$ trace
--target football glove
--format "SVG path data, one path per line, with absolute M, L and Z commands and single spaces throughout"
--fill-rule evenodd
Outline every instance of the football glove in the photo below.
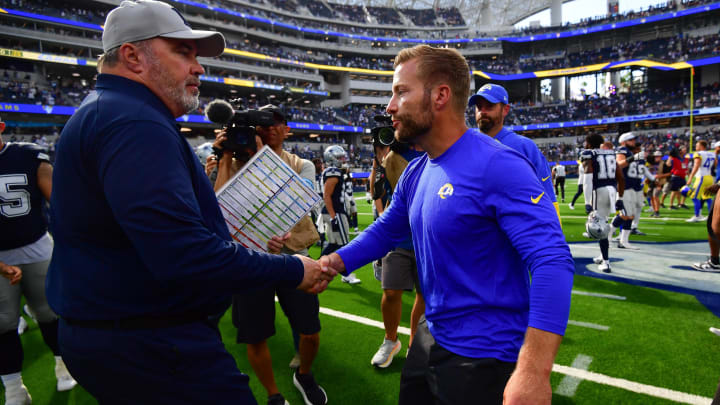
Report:
M 332 219 L 331 220 L 331 225 L 332 231 L 337 232 L 339 232 L 340 231 L 337 217 Z
M 615 207 L 616 211 L 620 211 L 624 210 L 624 207 L 623 200 L 619 199 L 617 201 L 616 199 Z
M 585 204 L 585 208 L 586 214 L 590 214 L 593 210 L 592 205 L 588 204 Z

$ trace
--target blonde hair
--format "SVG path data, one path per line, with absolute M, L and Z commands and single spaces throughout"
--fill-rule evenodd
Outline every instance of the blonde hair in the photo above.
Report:
M 417 76 L 424 83 L 425 91 L 438 84 L 443 83 L 449 86 L 453 95 L 452 103 L 455 110 L 461 114 L 465 112 L 470 91 L 470 70 L 467 61 L 456 49 L 436 48 L 426 45 L 419 45 L 414 47 L 401 50 L 395 58 L 394 67 L 414 59 L 418 59 Z

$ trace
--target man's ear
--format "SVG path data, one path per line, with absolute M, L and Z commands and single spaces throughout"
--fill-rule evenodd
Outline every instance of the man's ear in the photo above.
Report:
M 504 119 L 509 113 L 510 109 L 510 105 L 508 104 L 504 104 L 502 110 L 502 115 Z
M 134 73 L 139 74 L 145 70 L 143 65 L 146 57 L 143 53 L 136 45 L 129 43 L 124 43 L 118 51 L 120 60 L 123 65 L 129 70 Z
M 435 87 L 431 93 L 431 100 L 433 104 L 437 110 L 441 110 L 445 108 L 449 103 L 452 92 L 450 88 L 447 84 L 440 84 Z

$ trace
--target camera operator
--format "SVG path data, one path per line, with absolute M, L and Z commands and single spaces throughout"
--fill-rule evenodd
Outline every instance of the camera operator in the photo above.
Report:
M 289 318 L 292 329 L 300 334 L 299 344 L 300 364 L 293 376 L 293 382 L 308 403 L 317 404 L 327 404 L 327 396 L 324 390 L 316 383 L 310 370 L 312 363 L 318 353 L 320 324 L 319 317 L 319 301 L 317 296 L 296 289 L 273 286 L 233 297 L 232 313 L 233 323 L 238 329 L 237 342 L 247 344 L 248 360 L 268 395 L 268 404 L 285 404 L 285 399 L 279 392 L 275 381 L 267 339 L 274 335 L 275 304 L 274 299 L 276 294 L 285 315 Z M 315 175 L 315 167 L 311 162 L 283 150 L 282 145 L 289 133 L 285 116 L 276 106 L 266 105 L 258 110 L 272 113 L 274 125 L 254 127 L 257 133 L 254 144 L 248 139 L 247 146 L 238 152 L 223 147 L 228 138 L 227 131 L 222 131 L 217 135 L 214 148 L 223 152 L 218 164 L 218 174 L 215 186 L 217 192 L 263 144 L 269 146 L 278 156 L 311 185 Z M 271 253 L 284 253 L 308 256 L 308 248 L 320 239 L 312 220 L 306 216 L 288 234 L 273 237 L 268 243 L 268 248 Z

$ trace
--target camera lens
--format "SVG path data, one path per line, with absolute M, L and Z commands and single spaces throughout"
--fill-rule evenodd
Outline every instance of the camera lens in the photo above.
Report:
M 382 128 L 378 133 L 378 141 L 382 144 L 386 146 L 388 146 L 395 142 L 394 133 L 394 129 L 392 128 Z

